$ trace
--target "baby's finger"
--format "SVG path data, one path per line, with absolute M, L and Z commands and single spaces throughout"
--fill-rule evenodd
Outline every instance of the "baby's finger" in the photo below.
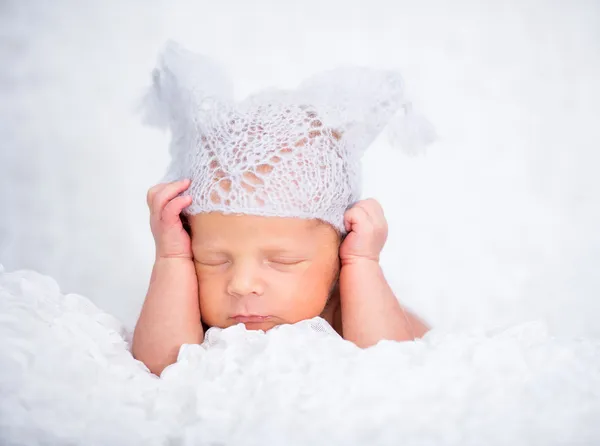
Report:
M 355 231 L 363 226 L 367 222 L 369 222 L 369 218 L 366 212 L 361 206 L 355 206 L 350 209 L 344 214 L 344 221 L 345 227 L 347 231 Z
M 363 206 L 367 212 L 367 213 L 371 219 L 372 223 L 377 226 L 384 226 L 386 223 L 386 221 L 383 209 L 380 203 L 376 199 L 370 198 L 363 201 Z
M 151 207 L 151 211 L 152 213 L 160 215 L 167 204 L 180 193 L 188 188 L 190 184 L 189 180 L 185 179 L 167 184 L 165 187 L 157 192 L 152 202 Z
M 360 215 L 364 222 L 364 224 L 368 224 L 372 226 L 376 225 L 375 217 L 371 208 L 370 204 L 366 200 L 362 200 L 355 204 L 352 209 L 355 209 L 358 215 Z
M 182 197 L 177 197 L 172 200 L 166 205 L 164 211 L 163 209 L 161 220 L 167 225 L 171 225 L 175 224 L 180 220 L 179 216 L 183 209 L 191 204 L 192 200 L 192 196 L 180 196 Z
M 376 199 L 372 198 L 368 198 L 368 199 L 363 200 L 365 207 L 375 214 L 381 214 L 383 213 L 383 209 L 381 205 Z
M 160 183 L 153 186 L 148 190 L 147 195 L 147 203 L 148 207 L 151 207 L 151 205 L 157 193 L 169 183 Z

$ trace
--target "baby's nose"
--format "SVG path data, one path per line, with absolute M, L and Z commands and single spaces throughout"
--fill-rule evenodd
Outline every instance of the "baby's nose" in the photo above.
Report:
M 228 283 L 227 290 L 228 294 L 237 297 L 242 297 L 252 295 L 262 295 L 264 290 L 263 282 L 260 276 L 260 268 L 252 263 L 247 262 L 243 263 L 234 264 L 231 277 Z

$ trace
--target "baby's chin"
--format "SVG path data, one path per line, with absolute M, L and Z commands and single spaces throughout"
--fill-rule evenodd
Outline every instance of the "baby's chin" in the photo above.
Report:
M 270 321 L 266 321 L 264 322 L 239 322 L 244 325 L 247 330 L 261 330 L 266 332 L 267 331 L 281 324 L 276 322 Z M 236 325 L 239 324 L 234 322 L 233 325 Z
M 227 322 L 212 325 L 204 324 L 205 329 L 212 327 L 217 327 L 223 329 L 227 328 L 241 324 L 244 325 L 247 330 L 258 330 L 267 331 L 279 325 L 287 323 L 283 321 L 275 321 L 273 320 L 256 322 L 258 321 L 244 321 L 244 322 L 232 320 L 225 321 Z

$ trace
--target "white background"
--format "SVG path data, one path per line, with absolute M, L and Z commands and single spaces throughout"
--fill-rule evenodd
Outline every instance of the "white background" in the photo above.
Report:
M 134 110 L 137 98 L 148 84 L 157 53 L 167 37 L 218 59 L 233 75 L 239 97 L 269 85 L 292 87 L 316 71 L 349 63 L 401 70 L 416 107 L 435 125 L 439 138 L 425 153 L 411 157 L 388 147 L 385 138 L 380 138 L 365 155 L 365 195 L 380 199 L 390 223 L 390 236 L 381 262 L 398 298 L 436 327 L 452 330 L 496 327 L 533 319 L 544 319 L 556 334 L 600 336 L 600 186 L 600 3 L 596 1 L 437 1 L 359 0 L 251 1 L 27 1 L 0 1 L 0 262 L 9 271 L 27 267 L 55 277 L 63 291 L 83 294 L 132 328 L 146 292 L 154 254 L 145 200 L 146 190 L 161 177 L 166 167 L 168 135 L 142 126 Z

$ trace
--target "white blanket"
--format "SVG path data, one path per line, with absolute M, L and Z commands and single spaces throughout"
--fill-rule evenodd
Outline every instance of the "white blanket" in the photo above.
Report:
M 323 327 L 330 328 L 319 318 L 265 333 L 248 331 L 241 325 L 224 330 L 210 329 L 203 345 L 184 345 L 177 361 L 158 378 L 132 357 L 129 350 L 130 335 L 118 320 L 96 308 L 87 298 L 75 294 L 63 295 L 54 279 L 26 270 L 9 273 L 0 269 L 0 445 L 247 445 L 293 444 L 324 445 L 600 445 L 600 341 L 589 339 L 556 339 L 549 335 L 543 323 L 533 322 L 494 333 L 444 333 L 433 330 L 418 342 L 384 342 L 362 351 Z

